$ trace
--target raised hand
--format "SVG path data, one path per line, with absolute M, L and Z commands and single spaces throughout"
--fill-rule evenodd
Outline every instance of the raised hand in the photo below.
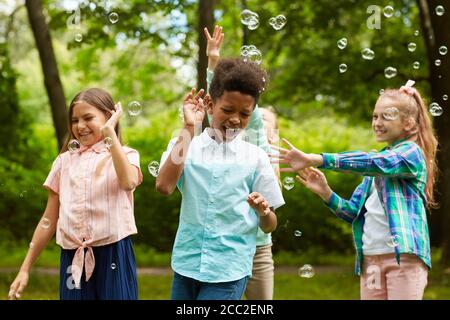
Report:
M 121 103 L 119 102 L 114 106 L 115 110 L 111 111 L 110 110 L 111 116 L 107 121 L 103 127 L 100 129 L 104 137 L 109 136 L 115 132 L 114 130 L 119 121 L 120 118 L 123 112 Z
M 207 94 L 205 97 L 205 92 L 202 88 L 197 94 L 195 88 L 192 88 L 191 93 L 187 94 L 184 100 L 183 109 L 185 126 L 193 127 L 197 124 L 202 123 L 204 117 L 206 113 L 206 107 L 203 99 L 208 101 L 209 97 Z
M 272 163 L 286 164 L 290 167 L 279 168 L 281 172 L 295 172 L 311 166 L 321 165 L 322 158 L 320 155 L 308 154 L 301 151 L 296 148 L 287 140 L 283 138 L 282 141 L 289 146 L 289 149 L 282 148 L 275 145 L 270 145 L 276 150 L 280 152 L 276 155 L 269 155 L 272 159 Z
M 324 201 L 328 202 L 330 197 L 331 197 L 332 191 L 327 182 L 325 175 L 319 170 L 313 167 L 309 167 L 299 172 L 296 177 L 299 182 L 303 184 L 306 188 L 319 195 Z
M 21 296 L 23 291 L 24 290 L 28 283 L 29 276 L 28 272 L 23 271 L 19 271 L 19 272 L 12 284 L 11 284 L 9 293 L 8 294 L 8 299 L 11 300 L 15 300 L 20 299 Z
M 268 203 L 265 199 L 260 193 L 256 192 L 252 192 L 248 197 L 247 201 L 252 208 L 256 210 L 259 216 L 265 216 L 269 214 L 271 210 Z
M 206 55 L 211 58 L 211 57 L 215 57 L 216 58 L 220 57 L 220 49 L 224 38 L 224 34 L 222 31 L 222 27 L 220 27 L 216 25 L 214 29 L 213 35 L 212 38 L 206 27 L 204 29 L 204 33 L 207 40 L 207 44 Z

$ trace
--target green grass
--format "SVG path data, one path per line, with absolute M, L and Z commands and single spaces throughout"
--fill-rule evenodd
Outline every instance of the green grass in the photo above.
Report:
M 359 278 L 353 274 L 354 255 L 320 251 L 316 249 L 311 249 L 307 252 L 295 253 L 279 252 L 273 257 L 276 264 L 274 299 L 279 300 L 301 300 L 305 299 L 318 300 L 352 300 L 359 299 Z M 0 268 L 12 268 L 14 271 L 0 271 L 0 299 L 6 299 L 9 287 L 16 274 L 14 269 L 18 270 L 27 249 L 26 244 L 18 245 L 11 245 L 1 244 L 0 249 Z M 23 299 L 42 300 L 59 298 L 59 275 L 48 275 L 39 272 L 34 268 L 30 276 L 29 284 L 23 296 Z M 167 274 L 157 275 L 140 274 L 138 277 L 139 299 L 148 300 L 160 300 L 169 299 L 172 276 Z M 450 299 L 450 273 L 435 262 L 433 268 L 429 274 L 427 287 L 424 299 Z M 170 253 L 162 253 L 141 245 L 134 246 L 138 267 L 159 267 L 170 268 Z M 52 242 L 44 251 L 36 263 L 34 267 L 59 269 L 59 262 L 60 248 Z M 297 268 L 305 264 L 312 264 L 316 269 L 316 275 L 311 278 L 298 277 Z M 441 250 L 433 249 L 432 261 L 440 261 Z
M 352 268 L 343 267 L 330 270 L 320 271 L 312 278 L 301 278 L 294 272 L 288 272 L 278 273 L 275 277 L 275 286 L 274 299 L 279 300 L 355 300 L 359 299 L 359 278 L 353 274 Z M 59 275 L 45 275 L 34 272 L 30 276 L 30 281 L 22 299 L 42 300 L 53 299 L 59 299 Z M 146 300 L 165 300 L 170 298 L 171 275 L 138 275 L 139 299 Z M 425 293 L 425 299 L 441 299 L 446 300 L 450 299 L 450 275 L 446 273 L 442 269 L 436 268 L 429 275 L 429 283 Z M 0 273 L 0 299 L 6 299 L 9 287 L 15 276 L 15 273 Z M 295 267 L 290 269 L 295 271 Z

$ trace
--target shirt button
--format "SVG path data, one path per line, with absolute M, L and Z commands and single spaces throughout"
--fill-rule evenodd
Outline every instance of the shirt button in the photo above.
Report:
M 213 198 L 209 198 L 209 202 L 212 203 L 214 202 L 214 199 Z
M 208 252 L 208 250 L 204 249 L 203 252 L 205 254 L 209 253 Z

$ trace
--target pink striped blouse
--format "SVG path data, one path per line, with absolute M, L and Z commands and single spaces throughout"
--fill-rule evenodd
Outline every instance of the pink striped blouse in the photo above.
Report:
M 133 191 L 126 191 L 120 188 L 117 175 L 114 167 L 111 154 L 104 142 L 101 141 L 88 148 L 83 146 L 77 151 L 72 153 L 66 152 L 59 155 L 54 162 L 51 170 L 44 184 L 45 187 L 58 194 L 60 203 L 59 216 L 56 232 L 56 241 L 63 249 L 77 249 L 72 264 L 72 275 L 76 287 L 80 286 L 82 272 L 84 264 L 86 276 L 86 281 L 88 281 L 95 267 L 95 262 L 92 247 L 110 244 L 118 241 L 132 234 L 137 234 L 134 216 Z M 138 168 L 139 184 L 143 181 L 139 163 L 139 155 L 136 150 L 123 146 L 123 150 L 131 164 Z

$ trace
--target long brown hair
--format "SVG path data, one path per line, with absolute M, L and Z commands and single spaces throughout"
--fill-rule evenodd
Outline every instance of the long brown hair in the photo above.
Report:
M 108 120 L 111 116 L 111 111 L 115 111 L 115 104 L 110 94 L 106 91 L 102 89 L 98 88 L 90 88 L 77 93 L 71 102 L 69 107 L 68 118 L 69 134 L 60 152 L 62 153 L 68 150 L 68 145 L 71 140 L 75 138 L 72 129 L 71 121 L 73 113 L 73 109 L 76 104 L 83 102 L 95 107 L 104 113 Z M 116 135 L 122 145 L 122 141 L 120 127 L 118 122 L 115 128 Z
M 397 89 L 389 89 L 384 91 L 382 97 L 386 96 L 403 102 L 399 104 L 399 110 L 403 120 L 407 121 L 408 118 L 412 119 L 415 123 L 411 130 L 407 134 L 417 143 L 424 153 L 425 157 L 427 172 L 427 180 L 425 188 L 426 202 L 427 208 L 435 208 L 438 206 L 434 196 L 434 186 L 437 179 L 438 171 L 436 156 L 438 142 L 433 128 L 431 119 L 429 115 L 424 101 L 420 94 L 416 89 L 412 90 L 412 95 Z

